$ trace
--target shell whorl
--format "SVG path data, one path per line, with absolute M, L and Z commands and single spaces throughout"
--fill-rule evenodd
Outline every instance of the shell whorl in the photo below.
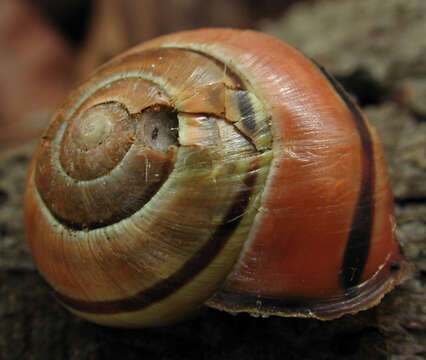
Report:
M 61 302 L 72 311 L 97 323 L 119 326 L 149 326 L 166 324 L 179 319 L 202 304 L 231 312 L 245 311 L 257 315 L 303 316 L 330 319 L 369 308 L 406 277 L 409 267 L 401 252 L 396 238 L 392 196 L 382 146 L 375 131 L 341 87 L 324 71 L 290 46 L 261 33 L 224 29 L 204 29 L 173 34 L 139 45 L 107 63 L 73 93 L 54 118 L 34 156 L 27 181 L 25 215 L 27 234 L 36 264 Z
M 251 85 L 237 74 L 229 64 L 199 50 L 170 47 L 161 47 L 141 51 L 113 61 L 100 69 L 89 82 L 80 87 L 56 116 L 44 137 L 38 152 L 33 180 L 40 202 L 39 211 L 47 215 L 48 239 L 54 243 L 48 251 L 51 258 L 40 270 L 54 287 L 59 298 L 74 311 L 108 314 L 136 311 L 168 297 L 194 278 L 198 278 L 204 289 L 198 302 L 210 296 L 216 285 L 225 277 L 236 260 L 245 238 L 269 168 L 272 140 L 271 131 L 262 102 L 248 89 Z M 219 280 L 198 276 L 223 250 L 230 254 L 221 266 Z M 53 271 L 56 262 L 66 263 L 66 271 Z M 34 249 L 36 259 L 48 256 Z M 186 66 L 171 65 L 170 59 Z

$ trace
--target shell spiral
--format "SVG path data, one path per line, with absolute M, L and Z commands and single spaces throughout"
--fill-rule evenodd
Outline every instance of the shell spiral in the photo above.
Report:
M 73 312 L 101 324 L 121 326 L 145 326 L 166 324 L 175 321 L 207 301 L 210 306 L 233 312 L 242 311 L 266 315 L 270 314 L 332 318 L 370 307 L 404 277 L 406 266 L 395 237 L 392 198 L 380 143 L 374 131 L 341 88 L 317 66 L 289 46 L 265 35 L 249 31 L 213 29 L 179 33 L 159 38 L 129 50 L 98 69 L 88 81 L 75 90 L 53 119 L 34 156 L 27 183 L 25 214 L 28 239 L 36 264 L 62 303 Z

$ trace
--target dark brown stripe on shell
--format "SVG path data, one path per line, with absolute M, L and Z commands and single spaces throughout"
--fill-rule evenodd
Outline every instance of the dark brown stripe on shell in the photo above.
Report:
M 72 222 L 60 216 L 51 210 L 50 211 L 51 215 L 62 225 L 72 230 L 79 231 L 88 231 L 104 227 L 109 226 L 129 217 L 138 211 L 156 194 L 167 178 L 173 168 L 173 164 L 167 164 L 161 169 L 159 179 L 162 180 L 150 184 L 140 196 L 136 198 L 129 196 L 121 203 L 121 207 L 110 217 L 102 221 L 98 221 L 85 223 L 78 223 Z
M 225 72 L 226 75 L 233 79 L 235 83 L 237 88 L 238 106 L 244 128 L 247 130 L 248 134 L 254 134 L 257 129 L 256 124 L 256 115 L 254 110 L 249 95 L 248 97 L 247 87 L 237 73 L 236 73 L 220 60 L 210 55 L 198 50 L 192 49 L 185 49 L 172 47 L 167 49 L 180 50 L 195 53 L 208 59 L 212 61 Z M 240 133 L 251 142 L 253 140 L 247 136 L 247 134 Z M 220 114 L 216 114 L 216 116 L 220 116 Z
M 223 289 L 217 292 L 212 298 L 208 300 L 207 305 L 224 311 L 233 312 L 247 312 L 255 314 L 306 317 L 327 320 L 334 319 L 348 313 L 354 313 L 368 308 L 374 305 L 378 298 L 389 291 L 397 284 L 401 282 L 402 277 L 399 275 L 389 276 L 388 270 L 361 284 L 355 289 L 350 289 L 340 296 L 331 297 L 323 299 L 319 298 L 290 297 L 280 296 L 275 297 L 271 296 L 259 296 L 258 294 L 250 293 L 237 292 L 233 290 L 229 291 Z
M 218 227 L 214 233 L 203 247 L 174 274 L 163 281 L 128 298 L 108 301 L 95 301 L 93 302 L 75 299 L 62 294 L 55 291 L 55 296 L 62 302 L 69 307 L 79 311 L 88 313 L 109 314 L 124 312 L 128 312 L 140 310 L 171 295 L 188 282 L 210 264 L 232 236 L 243 218 L 250 201 L 250 197 L 257 179 L 257 175 L 256 171 L 258 167 L 257 160 L 252 168 L 244 180 L 244 186 L 237 195 L 235 200 L 223 220 L 222 225 Z
M 131 183 L 127 182 L 126 186 L 121 186 L 122 191 L 114 193 L 119 201 L 120 207 L 115 207 L 115 212 L 107 216 L 98 221 L 77 222 L 63 216 L 50 205 L 51 199 L 45 197 L 44 193 L 39 190 L 40 197 L 56 221 L 69 229 L 79 231 L 83 230 L 88 231 L 111 225 L 120 221 L 130 216 L 141 209 L 156 194 L 168 177 L 174 167 L 173 157 L 171 155 L 169 161 L 165 161 L 161 164 L 154 155 L 145 157 L 150 169 L 155 169 L 156 174 L 155 181 L 150 182 L 140 191 L 135 190 L 131 193 L 129 189 L 137 189 L 135 182 Z M 178 133 L 173 129 L 177 127 L 177 117 L 172 108 L 162 105 L 155 105 L 145 109 L 140 113 L 128 115 L 134 117 L 134 121 L 141 121 L 143 114 L 154 113 L 163 116 L 162 121 L 164 120 L 170 129 L 171 138 L 178 138 Z M 41 177 L 36 177 L 37 188 L 40 189 Z M 150 144 L 146 144 L 146 146 L 155 150 L 160 151 Z M 130 142 L 140 146 L 136 138 Z M 136 177 L 135 181 L 140 184 L 140 177 Z M 79 201 L 75 198 L 69 200 L 74 202 Z M 77 209 L 80 204 L 77 205 L 73 208 Z M 102 176 L 109 176 L 109 171 L 108 173 Z M 140 171 L 145 171 L 145 166 Z M 76 185 L 79 182 L 74 179 Z M 89 210 L 96 212 L 93 208 Z
M 318 64 L 314 62 L 340 96 L 352 113 L 355 124 L 360 136 L 362 147 L 362 173 L 360 193 L 355 210 L 351 228 L 348 238 L 344 255 L 341 274 L 341 281 L 343 288 L 348 289 L 357 286 L 360 282 L 369 254 L 374 218 L 374 185 L 375 179 L 374 152 L 372 139 L 364 118 L 357 107 L 339 83 Z
M 209 54 L 203 52 L 199 50 L 185 48 L 173 47 L 168 47 L 160 49 L 170 49 L 183 51 L 195 53 L 208 59 L 215 63 L 219 68 L 223 69 L 226 75 L 233 79 L 233 80 L 236 84 L 238 89 L 242 90 L 246 90 L 246 87 L 244 83 L 238 75 L 224 63 L 220 60 L 216 58 Z
M 241 116 L 241 121 L 244 127 L 248 132 L 250 134 L 254 134 L 256 130 L 256 122 L 255 113 L 252 106 L 250 98 L 246 91 L 238 91 L 237 94 L 238 102 L 238 106 Z
M 170 50 L 188 52 L 196 54 L 208 59 L 213 62 L 229 76 L 235 83 L 236 89 L 240 90 L 238 96 L 238 104 L 240 112 L 243 118 L 243 125 L 252 133 L 256 130 L 255 115 L 249 98 L 245 92 L 246 86 L 240 77 L 220 60 L 208 54 L 198 50 L 175 47 L 160 47 L 146 50 L 146 51 L 165 50 Z M 160 188 L 164 181 L 154 184 L 148 189 L 144 195 L 132 200 L 118 212 L 111 217 L 102 221 L 93 222 L 82 224 L 70 221 L 58 215 L 50 209 L 53 217 L 64 226 L 70 229 L 78 231 L 83 230 L 92 230 L 111 225 L 120 221 L 136 212 L 142 208 Z M 161 104 L 150 106 L 157 111 L 175 111 Z M 145 50 L 141 52 L 126 57 L 126 59 L 137 58 L 144 54 Z M 198 113 L 198 115 L 217 116 L 221 114 Z M 163 171 L 169 173 L 169 168 Z M 118 59 L 119 63 L 125 59 Z M 103 68 L 102 66 L 99 70 L 100 72 Z M 108 62 L 105 66 L 110 65 Z M 247 135 L 242 134 L 245 138 Z

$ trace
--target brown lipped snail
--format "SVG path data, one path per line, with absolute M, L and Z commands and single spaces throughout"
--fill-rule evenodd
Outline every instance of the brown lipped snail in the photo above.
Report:
M 207 29 L 178 33 L 158 38 L 133 48 L 99 68 L 90 79 L 75 90 L 55 115 L 34 155 L 27 182 L 25 201 L 26 231 L 35 262 L 57 297 L 70 311 L 99 324 L 130 327 L 164 325 L 180 319 L 203 304 L 230 312 L 248 312 L 254 315 L 278 315 L 331 319 L 372 307 L 407 275 L 407 265 L 396 239 L 392 196 L 382 147 L 376 132 L 342 88 L 319 66 L 285 43 L 261 33 L 226 29 Z

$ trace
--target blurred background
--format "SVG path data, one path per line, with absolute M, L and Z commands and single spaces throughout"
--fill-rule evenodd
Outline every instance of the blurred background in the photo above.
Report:
M 367 1 L 327 0 L 202 0 L 61 0 L 0 0 L 0 149 L 9 146 L 37 138 L 46 126 L 54 109 L 58 107 L 73 86 L 87 77 L 93 69 L 130 46 L 166 33 L 202 27 L 227 27 L 256 29 L 267 32 L 287 41 L 315 59 L 335 75 L 362 105 L 377 104 L 391 95 L 401 101 L 411 101 L 424 114 L 424 87 L 417 83 L 407 91 L 406 83 L 396 83 L 395 79 L 402 79 L 407 73 L 403 59 L 406 54 L 413 55 L 416 62 L 409 72 L 411 79 L 423 72 L 421 48 L 416 51 L 416 43 L 406 43 L 413 38 L 425 38 L 425 29 L 419 26 L 426 15 L 417 8 L 422 0 L 389 0 L 383 3 L 376 0 Z
M 421 360 L 426 357 L 426 42 L 426 0 L 58 0 L 0 0 L 0 359 L 151 359 L 334 359 Z M 232 316 L 208 309 L 189 321 L 165 328 L 126 331 L 103 328 L 88 323 L 70 314 L 57 304 L 36 271 L 27 247 L 23 222 L 22 202 L 28 165 L 38 139 L 46 127 L 52 114 L 74 86 L 85 79 L 98 66 L 130 46 L 166 33 L 201 27 L 251 28 L 271 34 L 293 45 L 321 64 L 344 85 L 375 127 L 383 142 L 394 194 L 399 239 L 407 256 L 417 267 L 412 279 L 386 297 L 379 307 L 327 323 L 309 319 L 255 319 L 247 315 Z
M 22 142 L 39 135 L 49 119 L 53 109 L 57 107 L 73 85 L 83 79 L 96 67 L 127 48 L 138 43 L 160 35 L 181 30 L 212 26 L 219 27 L 258 28 L 264 19 L 275 19 L 282 15 L 294 3 L 309 0 L 267 0 L 263 1 L 249 0 L 172 0 L 168 1 L 146 0 L 1 0 L 0 23 L 0 131 L 0 143 L 3 147 L 9 144 Z

